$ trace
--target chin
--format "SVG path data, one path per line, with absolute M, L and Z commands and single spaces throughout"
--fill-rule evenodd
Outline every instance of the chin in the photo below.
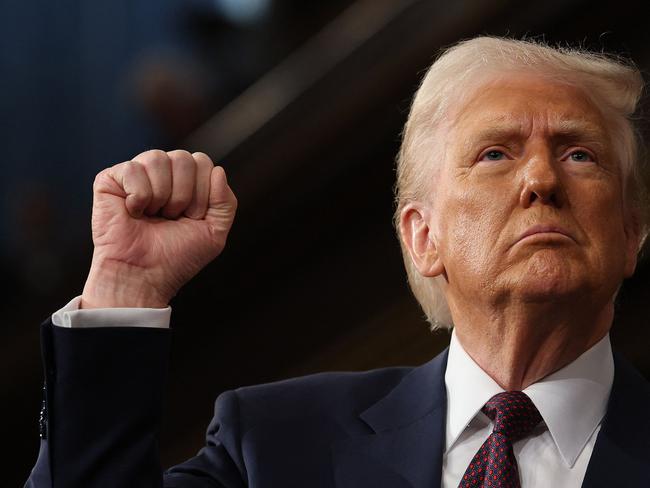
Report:
M 584 263 L 576 263 L 571 260 L 563 259 L 555 253 L 548 253 L 551 255 L 543 255 L 544 253 L 536 253 L 528 262 L 516 283 L 522 297 L 531 301 L 545 301 L 579 296 L 594 292 L 591 279 Z

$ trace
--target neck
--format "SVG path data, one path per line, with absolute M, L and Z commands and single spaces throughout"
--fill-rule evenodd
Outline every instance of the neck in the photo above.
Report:
M 506 391 L 521 390 L 570 363 L 594 345 L 608 333 L 613 317 L 613 302 L 598 310 L 594 310 L 593 304 L 574 302 L 563 305 L 558 303 L 542 304 L 538 303 L 510 304 L 506 307 L 486 313 L 470 308 L 452 309 L 457 337 L 460 343 L 472 359 Z

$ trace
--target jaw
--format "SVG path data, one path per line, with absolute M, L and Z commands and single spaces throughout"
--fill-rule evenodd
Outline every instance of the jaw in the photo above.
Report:
M 513 297 L 519 296 L 526 301 L 547 301 L 551 302 L 560 301 L 564 298 L 591 292 L 591 288 L 584 264 L 566 258 L 567 256 L 555 249 L 541 249 L 534 252 L 524 261 L 509 269 L 506 279 L 510 293 Z
M 571 245 L 543 246 L 530 246 L 517 250 L 517 255 L 513 255 L 510 264 L 495 272 L 491 280 L 495 287 L 495 294 L 508 301 L 515 301 L 557 304 L 567 301 L 587 301 L 595 306 L 604 305 L 611 300 L 624 277 L 625 260 L 621 253 L 607 253 L 587 247 Z

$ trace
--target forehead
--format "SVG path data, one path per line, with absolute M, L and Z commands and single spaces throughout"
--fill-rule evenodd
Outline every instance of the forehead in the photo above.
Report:
M 481 132 L 506 129 L 526 133 L 541 131 L 553 133 L 560 132 L 584 132 L 595 137 L 607 137 L 607 125 L 602 113 L 583 88 L 576 85 L 525 75 L 512 75 L 507 77 L 498 77 L 477 85 L 465 95 L 460 97 L 454 113 L 450 114 L 450 129 L 465 132 Z

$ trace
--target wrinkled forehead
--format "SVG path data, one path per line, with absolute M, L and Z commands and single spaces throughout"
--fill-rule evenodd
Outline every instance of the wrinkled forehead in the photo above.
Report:
M 522 74 L 488 78 L 456 96 L 456 100 L 450 104 L 447 116 L 447 132 L 470 134 L 498 134 L 499 132 L 529 134 L 533 131 L 540 131 L 550 136 L 564 134 L 568 136 L 574 135 L 597 139 L 604 143 L 609 141 L 610 125 L 596 102 L 589 94 L 586 88 L 576 84 Z

